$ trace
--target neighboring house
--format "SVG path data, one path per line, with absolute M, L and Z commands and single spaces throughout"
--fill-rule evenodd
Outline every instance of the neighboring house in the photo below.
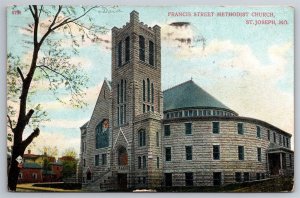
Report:
M 55 182 L 62 181 L 62 175 L 63 167 L 62 163 L 59 162 L 55 163 L 51 162 L 50 164 L 49 162 L 49 169 L 45 169 L 42 171 L 43 177 L 43 182 Z
M 39 164 L 43 167 L 46 160 L 47 163 L 51 163 L 52 161 L 52 163 L 56 161 L 55 157 L 49 156 L 45 152 L 43 155 L 39 155 L 33 154 L 32 155 L 31 150 L 28 150 L 28 153 L 24 154 L 23 156 L 24 160 L 28 162 L 31 161 L 29 162 L 34 162 Z
M 62 176 L 63 166 L 61 162 L 58 162 L 54 163 L 50 163 L 53 174 L 54 172 L 55 178 L 57 181 L 61 181 L 62 180 Z
M 55 157 L 49 156 L 45 153 L 42 155 L 31 154 L 31 150 L 27 150 L 29 152 L 23 155 L 23 159 L 24 163 L 22 168 L 20 169 L 20 173 L 18 181 L 19 183 L 40 182 L 53 182 L 62 181 L 62 172 L 63 168 L 61 163 L 60 162 L 56 162 Z
M 20 169 L 20 171 L 18 179 L 18 183 L 36 183 L 43 182 L 42 169 L 42 168 L 38 163 L 32 162 L 26 162 L 23 164 L 23 168 Z
M 238 182 L 244 182 L 263 179 L 281 174 L 288 175 L 293 175 L 294 165 L 294 153 L 291 149 L 291 134 L 284 131 L 271 124 L 254 118 L 242 117 L 212 96 L 191 80 L 175 86 L 162 92 L 161 87 L 161 35 L 159 26 L 150 27 L 139 21 L 139 14 L 134 10 L 130 15 L 130 22 L 120 28 L 113 27 L 112 32 L 112 81 L 105 80 L 101 89 L 90 120 L 81 127 L 81 150 L 78 176 L 82 176 L 83 189 L 99 191 L 111 189 L 134 188 L 152 188 L 164 186 L 218 186 Z

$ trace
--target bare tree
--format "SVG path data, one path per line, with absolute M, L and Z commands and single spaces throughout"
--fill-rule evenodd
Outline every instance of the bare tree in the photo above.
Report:
M 25 8 L 23 13 L 30 13 L 33 21 L 26 24 L 21 28 L 28 34 L 29 41 L 25 39 L 23 44 L 19 47 L 26 47 L 26 51 L 31 51 L 30 63 L 25 62 L 11 52 L 9 52 L 7 57 L 8 71 L 8 77 L 7 81 L 8 91 L 7 125 L 10 132 L 7 139 L 13 141 L 11 162 L 8 175 L 8 189 L 15 192 L 19 173 L 18 165 L 16 158 L 23 155 L 26 148 L 40 133 L 39 125 L 43 120 L 47 119 L 47 113 L 43 111 L 40 104 L 32 104 L 29 97 L 36 93 L 34 89 L 34 84 L 38 84 L 40 80 L 48 80 L 49 87 L 58 101 L 66 102 L 59 97 L 59 89 L 64 88 L 70 92 L 70 97 L 67 102 L 75 107 L 83 107 L 85 104 L 83 100 L 84 93 L 83 88 L 86 88 L 87 77 L 78 67 L 78 65 L 72 64 L 71 60 L 72 56 L 79 54 L 80 41 L 88 39 L 92 42 L 101 42 L 100 34 L 109 31 L 104 26 L 96 25 L 91 14 L 93 12 L 102 13 L 119 12 L 118 8 L 114 6 L 110 7 L 96 6 L 83 7 L 61 6 L 41 6 L 33 5 Z M 63 40 L 70 40 L 71 50 L 66 51 L 62 45 Z M 23 133 L 26 127 L 30 128 L 34 131 L 25 139 L 23 139 Z M 19 7 L 15 7 L 12 9 L 19 9 Z

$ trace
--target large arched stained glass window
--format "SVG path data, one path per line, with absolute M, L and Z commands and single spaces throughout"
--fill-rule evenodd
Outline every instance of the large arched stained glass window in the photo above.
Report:
M 96 130 L 96 148 L 104 148 L 109 146 L 109 120 L 107 119 L 105 119 L 97 125 Z

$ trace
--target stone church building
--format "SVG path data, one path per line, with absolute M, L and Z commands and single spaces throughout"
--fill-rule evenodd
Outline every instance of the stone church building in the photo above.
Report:
M 219 101 L 196 84 L 191 80 L 175 86 L 164 91 L 161 90 L 161 35 L 159 26 L 150 27 L 139 21 L 139 13 L 133 10 L 130 14 L 130 22 L 121 28 L 113 27 L 112 32 L 112 44 L 111 81 L 104 80 L 103 84 L 90 120 L 81 127 L 81 147 L 80 160 L 78 168 L 78 178 L 82 183 L 84 189 L 92 191 L 102 191 L 114 189 L 139 188 L 152 188 L 164 186 L 214 186 L 224 185 L 236 182 L 244 182 L 263 179 L 282 174 L 293 174 L 293 165 L 294 155 L 291 149 L 291 134 L 263 121 L 252 118 L 242 117 Z

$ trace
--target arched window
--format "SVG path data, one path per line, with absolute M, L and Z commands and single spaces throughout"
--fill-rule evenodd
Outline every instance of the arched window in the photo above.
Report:
M 117 107 L 117 120 L 119 126 L 120 124 L 120 107 Z
M 145 80 L 143 80 L 143 101 L 146 101 L 146 97 L 145 90 L 146 89 L 145 86 Z
M 138 134 L 139 146 L 146 146 L 146 131 L 144 129 L 140 129 L 142 130 L 139 130 Z
M 154 65 L 154 43 L 151 41 L 149 41 L 149 63 L 150 65 Z
M 150 102 L 150 81 L 148 77 L 147 80 L 147 101 Z
M 126 102 L 126 101 L 127 97 L 126 99 L 127 91 L 127 81 L 125 79 L 124 88 L 124 102 Z
M 124 91 L 123 87 L 124 89 L 123 84 L 123 80 L 121 80 L 121 92 L 120 90 L 121 97 L 121 101 L 119 102 L 123 103 L 123 99 L 125 99 L 123 97 Z
M 119 67 L 122 66 L 122 42 L 121 40 L 118 44 L 118 65 Z
M 100 148 L 104 148 L 109 146 L 109 120 L 107 119 L 105 119 L 97 125 L 96 130 L 96 149 Z
M 118 165 L 125 166 L 123 165 L 128 165 L 128 156 L 126 148 L 122 146 L 122 148 L 121 146 L 118 150 Z
M 119 105 L 120 101 L 120 85 L 118 83 L 117 88 L 117 102 Z
M 123 115 L 124 111 L 124 107 L 122 104 L 120 107 L 120 124 L 123 124 L 124 122 L 123 117 L 124 113 Z
M 118 97 L 117 104 L 117 121 L 118 125 L 122 125 L 122 124 L 126 123 L 126 105 L 127 95 L 126 97 L 127 91 L 127 80 L 121 79 L 120 83 L 118 85 L 118 94 L 117 99 Z
M 130 36 L 126 37 L 125 42 L 125 62 L 128 62 L 130 59 L 130 37 L 128 37 Z
M 152 82 L 151 85 L 151 103 L 154 103 L 154 86 Z
M 144 37 L 140 35 L 139 38 L 139 59 L 143 61 L 145 61 L 145 39 Z

